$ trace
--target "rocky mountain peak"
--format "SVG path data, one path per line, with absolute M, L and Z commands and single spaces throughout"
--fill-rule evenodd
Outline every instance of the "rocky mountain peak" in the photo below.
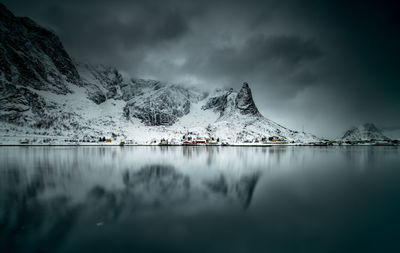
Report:
M 5 83 L 12 85 L 30 86 L 32 88 L 39 90 L 43 90 L 56 91 L 57 93 L 66 94 L 70 90 L 65 86 L 65 81 L 76 84 L 80 84 L 80 78 L 78 73 L 68 54 L 64 49 L 60 40 L 53 32 L 39 26 L 32 20 L 28 18 L 15 17 L 4 5 L 0 5 L 0 27 L 1 31 L 0 36 L 0 59 L 3 64 L 0 66 L 0 70 Z
M 0 92 L 2 95 L 0 99 L 1 111 L 0 118 L 5 121 L 12 122 L 26 122 L 25 117 L 32 118 L 28 115 L 43 115 L 45 110 L 45 102 L 34 90 L 48 91 L 58 95 L 71 93 L 69 84 L 81 85 L 81 81 L 80 77 L 71 59 L 57 36 L 52 32 L 38 25 L 32 20 L 28 18 L 15 17 L 4 5 L 0 4 Z
M 251 90 L 247 82 L 244 82 L 237 96 L 235 101 L 236 105 L 236 107 L 240 110 L 241 114 L 248 115 L 260 115 L 258 108 L 257 108 L 253 99 Z
M 15 16 L 1 3 L 0 4 L 0 19 L 11 18 Z

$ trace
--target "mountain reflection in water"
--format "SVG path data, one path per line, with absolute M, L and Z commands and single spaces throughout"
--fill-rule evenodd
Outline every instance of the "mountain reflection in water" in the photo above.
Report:
M 400 190 L 397 183 L 400 152 L 396 147 L 357 147 L 341 148 L 283 147 L 259 148 L 213 147 L 1 147 L 0 154 L 2 165 L 0 172 L 0 252 L 46 252 L 129 251 L 233 251 L 268 250 L 275 252 L 307 251 L 311 252 L 342 251 L 358 248 L 368 252 L 378 249 L 393 250 L 398 248 L 395 239 L 399 234 L 399 204 L 394 200 L 400 196 Z

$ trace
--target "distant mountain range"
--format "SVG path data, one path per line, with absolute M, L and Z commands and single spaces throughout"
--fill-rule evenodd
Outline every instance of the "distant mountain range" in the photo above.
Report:
M 354 127 L 346 131 L 342 138 L 339 140 L 346 141 L 362 141 L 381 140 L 385 140 L 387 141 L 391 139 L 387 137 L 373 124 L 371 123 L 366 123 L 357 127 Z
M 264 117 L 259 111 L 253 99 L 250 87 L 246 82 L 238 92 L 232 89 L 217 89 L 210 93 L 194 88 L 152 80 L 123 78 L 119 71 L 112 67 L 74 62 L 65 50 L 58 37 L 52 32 L 41 27 L 29 18 L 16 17 L 0 3 L 0 93 L 0 110 L 1 132 L 6 132 L 9 137 L 49 136 L 82 139 L 93 139 L 102 136 L 118 136 L 122 139 L 131 139 L 139 143 L 147 143 L 153 139 L 166 138 L 182 138 L 183 134 L 191 133 L 196 135 L 223 138 L 233 142 L 243 142 L 275 136 L 286 141 L 305 142 L 320 141 L 315 135 L 290 130 Z

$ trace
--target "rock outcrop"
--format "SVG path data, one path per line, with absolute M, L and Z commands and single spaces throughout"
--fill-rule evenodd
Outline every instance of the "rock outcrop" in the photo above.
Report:
M 39 26 L 29 18 L 23 17 L 24 18 L 16 17 L 0 3 L 0 59 L 1 81 L 2 87 L 20 85 L 26 87 L 31 87 L 40 90 L 46 90 L 61 94 L 67 94 L 69 90 L 64 83 L 68 82 L 76 84 L 80 84 L 80 77 L 71 59 L 63 47 L 58 37 L 52 32 Z
M 12 122 L 18 124 L 24 124 L 30 120 L 31 113 L 40 118 L 44 113 L 45 101 L 31 89 L 46 91 L 56 94 L 66 94 L 72 92 L 66 84 L 69 83 L 80 85 L 80 77 L 71 59 L 66 52 L 57 36 L 52 32 L 37 25 L 35 22 L 28 18 L 16 17 L 0 3 L 0 105 L 0 119 L 3 121 Z
M 246 115 L 260 115 L 260 114 L 255 104 L 253 99 L 251 90 L 247 82 L 245 82 L 237 95 L 235 100 L 236 106 L 240 111 L 241 114 Z

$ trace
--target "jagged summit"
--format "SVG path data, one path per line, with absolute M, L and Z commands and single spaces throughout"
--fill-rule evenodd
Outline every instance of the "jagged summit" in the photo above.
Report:
M 342 138 L 342 140 L 349 141 L 361 141 L 380 140 L 390 140 L 389 138 L 382 134 L 382 132 L 372 123 L 366 123 L 356 127 L 354 127 L 346 131 Z
M 0 3 L 0 20 L 9 19 L 14 17 L 13 13 L 6 8 L 4 4 Z
M 236 97 L 235 104 L 236 102 L 236 107 L 240 110 L 241 114 L 248 115 L 248 114 L 253 115 L 260 115 L 260 114 L 255 104 L 253 99 L 251 90 L 247 82 L 244 82 L 242 87 Z

